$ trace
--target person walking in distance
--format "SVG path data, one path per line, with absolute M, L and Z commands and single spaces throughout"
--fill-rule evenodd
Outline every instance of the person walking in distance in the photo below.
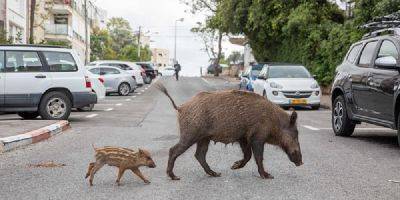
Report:
M 177 81 L 179 80 L 179 73 L 181 70 L 181 66 L 178 62 L 177 60 L 174 65 L 175 72 L 175 76 Z

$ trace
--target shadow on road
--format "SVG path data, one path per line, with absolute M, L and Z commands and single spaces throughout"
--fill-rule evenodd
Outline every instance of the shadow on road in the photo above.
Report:
M 360 140 L 366 142 L 372 143 L 374 144 L 383 145 L 390 148 L 399 148 L 397 139 L 397 135 L 388 133 L 389 132 L 376 132 L 372 134 L 358 133 L 357 133 L 348 139 L 355 139 Z

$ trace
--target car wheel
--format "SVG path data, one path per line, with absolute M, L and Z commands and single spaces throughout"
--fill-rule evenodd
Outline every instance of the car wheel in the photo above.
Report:
M 397 130 L 398 144 L 400 147 L 400 127 L 399 129 L 400 125 L 400 113 L 399 111 L 397 122 Z
M 37 112 L 18 112 L 17 114 L 24 119 L 28 120 L 30 119 L 34 119 L 38 117 L 39 115 L 39 113 Z
M 129 94 L 131 90 L 131 88 L 129 84 L 125 83 L 121 83 L 118 88 L 118 92 L 120 96 L 125 96 L 129 95 Z
M 314 110 L 319 110 L 320 109 L 320 105 L 315 105 L 317 106 L 311 106 L 311 109 Z
M 76 109 L 80 112 L 89 112 L 93 110 L 94 108 L 94 104 L 90 104 L 90 105 L 84 107 L 78 108 Z
M 72 103 L 65 93 L 59 92 L 48 92 L 42 99 L 39 106 L 39 115 L 45 120 L 67 120 L 71 112 Z
M 340 136 L 351 136 L 353 133 L 356 125 L 348 116 L 344 98 L 343 96 L 338 96 L 334 101 L 332 108 L 332 125 L 335 135 Z
M 149 77 L 146 77 L 144 81 L 146 84 L 150 84 L 152 81 L 151 77 L 147 76 Z

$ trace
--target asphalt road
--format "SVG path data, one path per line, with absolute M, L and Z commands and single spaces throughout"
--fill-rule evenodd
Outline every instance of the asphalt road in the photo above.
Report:
M 220 178 L 212 178 L 206 175 L 194 157 L 194 146 L 177 159 L 174 172 L 183 179 L 179 181 L 171 181 L 165 174 L 169 148 L 177 142 L 178 136 L 175 112 L 166 97 L 151 86 L 147 89 L 143 87 L 129 97 L 111 96 L 96 106 L 95 111 L 90 113 L 82 113 L 74 112 L 71 117 L 72 129 L 47 141 L 32 145 L 0 155 L 0 199 L 400 199 L 400 185 L 387 180 L 400 180 L 400 150 L 397 146 L 396 133 L 390 130 L 368 125 L 361 125 L 353 137 L 347 138 L 335 137 L 330 128 L 330 110 L 309 111 L 305 109 L 299 111 L 299 118 L 298 122 L 304 165 L 296 168 L 279 148 L 267 144 L 264 155 L 266 168 L 276 178 L 270 181 L 259 178 L 253 159 L 242 169 L 235 171 L 229 169 L 234 161 L 241 159 L 242 155 L 238 145 L 211 144 L 207 158 L 209 164 L 215 171 L 223 173 Z M 151 184 L 146 185 L 131 173 L 126 171 L 119 187 L 115 184 L 117 168 L 105 166 L 96 174 L 92 188 L 84 178 L 88 163 L 93 160 L 92 142 L 96 146 L 110 145 L 134 148 L 140 147 L 150 150 L 157 165 L 156 169 L 142 168 L 143 174 L 150 178 Z M 161 79 L 179 104 L 187 100 L 199 91 L 231 88 L 236 86 L 224 81 L 210 79 L 206 81 L 199 78 L 184 78 L 178 82 L 171 79 Z M 54 168 L 36 168 L 29 165 L 50 161 L 66 165 Z M 13 115 L 4 115 L 0 120 L 17 118 Z

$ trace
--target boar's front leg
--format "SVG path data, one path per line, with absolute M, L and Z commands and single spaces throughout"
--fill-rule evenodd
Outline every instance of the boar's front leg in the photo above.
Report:
M 133 173 L 137 175 L 138 177 L 144 181 L 144 183 L 149 184 L 150 184 L 150 181 L 146 179 L 139 169 L 138 168 L 134 168 L 132 169 L 131 169 Z
M 180 178 L 176 176 L 173 172 L 174 164 L 178 156 L 179 156 L 185 152 L 188 148 L 194 144 L 194 142 L 192 142 L 189 140 L 183 140 L 181 139 L 178 144 L 170 148 L 169 153 L 168 165 L 167 169 L 167 173 L 169 177 L 173 180 L 180 180 Z
M 264 142 L 256 139 L 254 140 L 253 138 L 252 144 L 252 148 L 255 160 L 258 167 L 258 171 L 262 179 L 272 179 L 275 178 L 264 170 L 263 161 L 264 146 Z
M 231 168 L 232 169 L 239 169 L 244 167 L 251 158 L 252 155 L 251 146 L 248 142 L 246 138 L 243 138 L 239 140 L 239 143 L 242 151 L 244 155 L 244 158 L 241 160 L 235 162 Z
M 206 161 L 206 153 L 207 153 L 210 141 L 209 139 L 203 139 L 198 142 L 197 143 L 197 147 L 195 155 L 196 158 L 207 174 L 213 177 L 218 177 L 222 174 L 213 171 L 210 167 Z
M 118 172 L 118 176 L 116 182 L 119 187 L 120 185 L 120 180 L 124 173 L 126 169 L 124 167 L 120 166 Z

